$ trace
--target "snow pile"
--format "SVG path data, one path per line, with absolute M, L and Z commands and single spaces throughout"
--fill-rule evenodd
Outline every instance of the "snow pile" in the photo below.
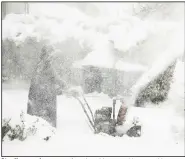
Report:
M 27 114 L 21 113 L 20 116 L 19 120 L 17 119 L 16 121 L 14 117 L 4 118 L 3 121 L 3 125 L 4 129 L 7 129 L 7 131 L 3 139 L 3 141 L 11 141 L 16 139 L 22 141 L 29 139 L 31 137 L 33 137 L 38 140 L 47 140 L 55 134 L 55 130 L 51 125 L 41 118 L 35 116 L 31 116 Z
M 172 112 L 168 109 L 150 108 L 144 108 L 132 107 L 128 109 L 128 114 L 126 117 L 126 121 L 124 124 L 124 126 L 120 126 L 118 127 L 120 131 L 123 131 L 122 133 L 126 133 L 124 131 L 127 131 L 128 129 L 132 124 L 134 118 L 138 118 L 138 120 L 142 126 L 142 134 L 144 137 L 154 135 L 154 137 L 159 138 L 159 137 L 164 139 L 164 137 L 168 137 L 168 141 L 170 138 L 170 137 L 166 135 L 170 133 L 167 132 L 170 132 L 170 125 L 173 120 L 171 117 Z M 123 127 L 123 129 L 120 128 Z M 159 123 L 160 120 L 160 125 Z M 160 131 L 163 130 L 162 132 Z
M 27 114 L 26 113 L 26 101 L 27 99 L 24 91 L 19 91 L 20 95 L 16 96 L 14 91 L 8 91 L 8 93 L 3 93 L 3 117 L 2 115 L 4 129 L 8 130 L 5 135 L 3 139 L 5 141 L 10 141 L 16 139 L 23 141 L 21 140 L 26 140 L 33 136 L 38 140 L 43 140 L 48 137 L 48 139 L 55 134 L 55 128 L 54 128 L 47 122 L 41 118 L 35 116 L 31 116 Z M 15 106 L 14 111 L 10 111 L 12 110 L 12 105 L 14 105 Z M 8 99 L 11 98 L 11 101 Z M 10 97 L 15 97 L 13 98 Z

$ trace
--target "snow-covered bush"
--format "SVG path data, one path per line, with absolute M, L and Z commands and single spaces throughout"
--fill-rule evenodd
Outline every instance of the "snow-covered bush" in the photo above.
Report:
M 168 67 L 165 71 L 160 74 L 146 85 L 146 87 L 142 88 L 138 94 L 138 96 L 136 98 L 135 105 L 139 107 L 142 106 L 144 106 L 145 102 L 151 102 L 157 104 L 166 100 L 167 99 L 169 90 L 170 90 L 171 84 L 173 81 L 173 76 L 175 68 L 176 62 L 176 61 Z
M 22 112 L 20 114 L 20 118 L 16 120 L 15 119 L 14 117 L 7 117 L 3 118 L 2 123 L 2 139 L 3 141 L 7 141 L 18 140 L 23 141 L 32 136 L 33 136 L 37 137 L 42 140 L 46 140 L 46 141 L 55 134 L 55 127 L 54 129 L 51 125 L 41 118 L 35 116 L 31 116 Z
M 3 120 L 3 124 L 2 131 L 3 131 L 2 136 L 2 140 L 5 136 L 5 138 L 9 137 L 7 138 L 12 141 L 12 140 L 17 139 L 21 141 L 25 140 L 26 138 L 24 131 L 26 130 L 24 130 L 25 128 L 23 120 L 22 123 L 20 125 L 16 125 L 16 126 L 12 128 L 9 124 L 9 121 L 6 121 L 6 119 Z M 34 136 L 34 133 L 33 134 Z

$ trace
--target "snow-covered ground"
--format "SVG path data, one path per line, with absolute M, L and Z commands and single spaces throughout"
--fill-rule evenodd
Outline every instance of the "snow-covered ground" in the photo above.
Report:
M 31 155 L 44 156 L 48 155 L 57 156 L 57 155 L 64 156 L 74 156 L 78 155 L 83 156 L 102 156 L 106 156 L 110 155 L 119 156 L 123 156 L 127 155 L 131 156 L 144 155 L 163 155 L 167 156 L 174 155 L 184 155 L 184 114 L 182 113 L 184 108 L 183 101 L 178 99 L 183 97 L 184 92 L 179 90 L 178 88 L 183 87 L 184 83 L 181 76 L 184 71 L 182 68 L 183 63 L 179 62 L 176 68 L 175 74 L 175 79 L 170 94 L 176 91 L 180 94 L 175 93 L 171 97 L 169 94 L 169 100 L 157 107 L 151 105 L 146 108 L 137 108 L 133 107 L 129 108 L 129 111 L 126 124 L 129 124 L 135 116 L 139 117 L 142 127 L 142 136 L 138 138 L 133 138 L 126 135 L 122 137 L 113 137 L 103 134 L 93 134 L 86 117 L 80 105 L 76 99 L 63 96 L 58 96 L 58 105 L 57 103 L 58 118 L 56 134 L 48 141 L 42 140 L 37 136 L 30 136 L 24 141 L 20 141 L 16 140 L 3 142 L 3 155 L 14 156 L 27 156 Z M 10 116 L 15 118 L 19 116 L 21 110 L 26 111 L 27 94 L 27 90 L 21 90 L 3 89 L 3 116 Z M 92 93 L 85 96 L 87 100 L 94 111 L 103 106 L 112 106 L 112 100 L 105 94 Z M 116 113 L 117 114 L 119 106 L 119 102 L 116 107 L 117 108 Z M 43 136 L 48 134 L 44 130 Z M 173 101 L 173 104 L 170 104 L 169 101 Z M 181 114 L 178 113 L 179 107 Z
M 125 13 L 121 13 L 122 9 L 119 5 L 114 8 L 111 3 L 104 10 L 98 2 L 99 10 L 103 13 L 95 18 L 62 4 L 61 8 L 56 4 L 37 5 L 33 3 L 34 5 L 30 11 L 31 15 L 20 15 L 12 14 L 8 15 L 2 24 L 3 32 L 3 40 L 8 39 L 12 40 L 19 44 L 23 43 L 27 37 L 36 37 L 38 41 L 44 39 L 49 39 L 51 44 L 61 43 L 72 37 L 78 41 L 83 51 L 86 46 L 90 47 L 93 51 L 89 53 L 86 59 L 87 63 L 89 63 L 88 57 L 99 66 L 101 65 L 109 67 L 113 67 L 114 61 L 108 44 L 109 40 L 114 41 L 114 47 L 124 53 L 124 57 L 128 56 L 124 63 L 120 62 L 115 67 L 119 69 L 128 67 L 130 61 L 145 64 L 149 67 L 149 71 L 137 82 L 132 91 L 135 93 L 144 85 L 164 69 L 172 61 L 177 57 L 181 57 L 184 52 L 184 23 L 175 21 L 165 21 L 159 22 L 157 17 L 160 17 L 160 13 L 156 18 L 150 19 L 143 21 Z M 142 136 L 138 138 L 132 138 L 125 135 L 122 137 L 113 137 L 103 134 L 93 134 L 86 117 L 80 105 L 76 99 L 65 96 L 58 96 L 57 109 L 57 129 L 48 142 L 42 139 L 44 137 L 50 135 L 51 129 L 42 119 L 37 126 L 40 131 L 35 136 L 30 136 L 24 141 L 15 140 L 11 141 L 5 140 L 3 143 L 3 156 L 10 156 L 78 156 L 133 156 L 144 155 L 159 156 L 184 155 L 184 63 L 178 61 L 174 75 L 174 80 L 167 101 L 158 106 L 148 105 L 144 108 L 129 107 L 127 119 L 125 124 L 129 126 L 135 116 L 138 117 L 142 125 Z M 3 92 L 3 118 L 12 117 L 11 124 L 15 125 L 20 123 L 20 112 L 26 112 L 28 93 L 28 89 L 22 89 L 18 86 L 17 88 L 11 88 L 4 87 Z M 94 111 L 103 106 L 112 106 L 112 100 L 105 94 L 92 93 L 85 96 L 87 100 Z M 36 117 L 26 116 L 27 123 L 33 123 Z M 138 69 L 139 64 L 134 66 L 132 70 Z M 119 102 L 116 107 L 116 115 L 119 108 Z M 112 8 L 116 11 L 115 15 L 111 12 Z M 143 43 L 139 48 L 137 43 Z M 174 13 L 171 9 L 169 13 Z M 133 47 L 137 50 L 132 51 Z M 179 10 L 178 6 L 175 10 Z M 97 60 L 97 57 L 102 60 Z M 108 15 L 106 11 L 110 12 Z M 96 57 L 95 59 L 90 56 Z

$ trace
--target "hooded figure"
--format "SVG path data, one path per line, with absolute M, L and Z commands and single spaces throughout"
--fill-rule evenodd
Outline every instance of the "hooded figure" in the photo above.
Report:
M 50 55 L 53 50 L 52 48 L 48 47 L 43 47 L 38 64 L 37 65 L 35 71 L 31 80 L 31 83 L 29 91 L 27 112 L 28 114 L 38 116 L 49 122 L 52 126 L 56 127 L 56 100 L 56 96 L 62 93 L 60 92 L 58 90 L 62 90 L 63 87 L 64 89 L 64 84 L 59 78 L 59 77 L 53 68 L 51 62 L 51 57 Z M 57 88 L 58 85 L 58 89 Z
M 122 101 L 122 104 L 119 110 L 117 118 L 117 125 L 123 125 L 126 120 L 127 111 L 128 109 L 125 105 L 122 99 L 121 103 Z

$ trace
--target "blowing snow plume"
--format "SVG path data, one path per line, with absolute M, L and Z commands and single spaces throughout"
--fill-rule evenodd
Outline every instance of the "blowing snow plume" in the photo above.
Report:
M 184 53 L 184 38 L 182 32 L 184 32 L 183 28 L 181 23 L 180 22 L 181 25 L 176 25 L 176 30 L 175 32 L 173 28 L 169 30 L 170 35 L 167 35 L 167 31 L 165 36 L 168 38 L 167 42 L 169 43 L 164 42 L 166 46 L 168 43 L 168 47 L 164 49 L 164 51 L 159 52 L 156 56 L 158 57 L 157 58 L 152 64 L 149 70 L 144 74 L 142 76 L 132 88 L 134 103 L 136 103 L 134 105 L 140 106 L 144 104 L 143 102 L 150 101 L 154 103 L 158 103 L 160 101 L 164 101 L 167 97 L 169 89 L 170 91 L 170 86 L 173 81 L 172 82 L 173 77 L 173 73 L 175 68 L 176 61 L 178 58 L 182 58 Z M 165 24 L 161 26 L 165 26 Z

